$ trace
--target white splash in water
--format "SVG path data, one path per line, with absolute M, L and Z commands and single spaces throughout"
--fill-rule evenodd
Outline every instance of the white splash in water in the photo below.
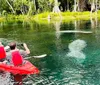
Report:
M 82 51 L 86 46 L 87 45 L 85 41 L 83 40 L 77 39 L 79 40 L 76 40 L 70 43 L 68 47 L 69 48 L 69 52 L 68 52 L 67 56 L 72 57 L 78 58 L 77 59 L 78 63 L 80 60 L 81 64 L 86 57 L 84 53 Z
M 13 82 L 11 82 L 11 77 L 10 73 L 2 72 L 0 74 L 0 85 L 13 85 Z

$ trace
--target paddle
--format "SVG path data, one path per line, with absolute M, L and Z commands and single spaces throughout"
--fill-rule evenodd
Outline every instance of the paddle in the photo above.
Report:
M 48 55 L 46 54 L 42 54 L 44 55 L 35 56 L 27 57 L 23 59 L 29 59 L 33 57 L 36 58 L 42 58 Z
M 44 55 L 35 56 L 27 57 L 23 59 L 29 59 L 33 57 L 36 58 L 42 58 L 48 55 L 46 54 L 42 54 Z M 8 51 L 9 51 L 10 47 L 9 46 L 5 46 L 5 50 Z M 20 46 L 22 46 L 22 44 L 17 44 Z

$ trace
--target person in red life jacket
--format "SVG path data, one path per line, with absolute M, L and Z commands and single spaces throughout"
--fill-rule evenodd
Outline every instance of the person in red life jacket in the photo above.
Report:
M 4 47 L 0 41 L 0 62 L 5 62 L 6 58 L 6 52 L 4 48 Z
M 9 60 L 7 61 L 11 63 L 9 64 L 13 64 L 15 66 L 22 65 L 24 62 L 24 57 L 28 55 L 29 53 L 30 55 L 30 51 L 26 44 L 27 43 L 23 43 L 23 48 L 24 46 L 25 50 L 18 49 L 16 45 L 16 42 L 11 42 L 9 46 L 10 47 L 10 51 L 8 53 L 7 51 L 7 56 L 6 59 Z

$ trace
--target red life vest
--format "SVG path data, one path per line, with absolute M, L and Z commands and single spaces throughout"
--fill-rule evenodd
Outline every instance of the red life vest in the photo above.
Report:
M 0 59 L 4 59 L 6 57 L 6 53 L 3 46 L 0 46 Z
M 19 51 L 15 51 L 13 52 L 12 53 L 12 61 L 15 66 L 21 65 L 23 62 L 23 58 L 20 54 Z

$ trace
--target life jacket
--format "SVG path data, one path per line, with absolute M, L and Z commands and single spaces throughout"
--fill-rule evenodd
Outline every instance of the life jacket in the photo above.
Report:
M 13 52 L 12 53 L 12 62 L 15 66 L 22 65 L 23 61 L 23 58 L 19 52 L 20 51 L 15 51 Z
M 0 46 L 0 59 L 4 59 L 6 57 L 6 53 L 3 46 Z

